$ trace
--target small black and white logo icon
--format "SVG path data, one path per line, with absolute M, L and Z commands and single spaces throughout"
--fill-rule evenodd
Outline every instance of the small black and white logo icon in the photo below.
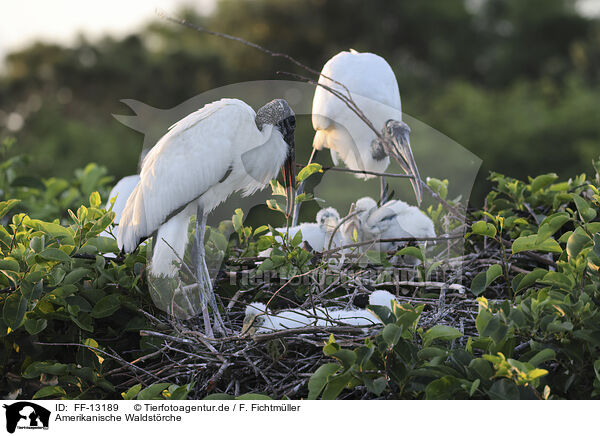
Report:
M 34 403 L 22 401 L 23 402 L 17 402 L 10 405 L 4 405 L 6 418 L 6 428 L 9 433 L 14 433 L 16 429 L 48 429 L 50 416 L 51 412 L 45 408 Z

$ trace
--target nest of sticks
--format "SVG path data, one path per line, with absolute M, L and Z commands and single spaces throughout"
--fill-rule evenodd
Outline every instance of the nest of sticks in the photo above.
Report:
M 143 386 L 166 382 L 180 385 L 195 382 L 188 399 L 201 399 L 212 393 L 224 393 L 236 396 L 250 392 L 266 394 L 273 398 L 301 399 L 307 397 L 309 377 L 324 363 L 331 361 L 321 350 L 332 333 L 340 346 L 351 347 L 362 345 L 365 339 L 376 335 L 384 328 L 381 324 L 362 327 L 333 323 L 328 327 L 309 325 L 304 327 L 258 333 L 246 332 L 242 335 L 246 307 L 258 295 L 284 306 L 306 310 L 316 306 L 347 308 L 365 306 L 371 292 L 382 289 L 392 293 L 400 303 L 423 304 L 424 308 L 417 325 L 425 330 L 439 323 L 455 327 L 463 333 L 457 344 L 464 346 L 469 337 L 476 336 L 475 320 L 478 312 L 478 302 L 469 289 L 472 278 L 492 265 L 502 262 L 502 247 L 484 244 L 483 248 L 474 245 L 467 247 L 470 253 L 443 259 L 436 271 L 442 270 L 441 276 L 434 271 L 427 281 L 420 280 L 416 266 L 399 260 L 392 266 L 384 269 L 379 265 L 363 264 L 349 257 L 340 262 L 322 265 L 301 275 L 309 284 L 310 297 L 299 303 L 297 298 L 286 294 L 286 287 L 292 279 L 269 282 L 258 282 L 251 286 L 245 283 L 228 301 L 221 295 L 225 324 L 232 331 L 227 336 L 210 339 L 204 335 L 200 317 L 184 320 L 173 319 L 164 314 L 154 315 L 142 310 L 153 326 L 139 334 L 153 338 L 156 350 L 132 361 L 116 356 L 122 365 L 107 373 L 118 382 L 117 389 L 124 390 L 140 382 Z M 239 258 L 224 266 L 217 280 L 216 289 L 226 282 L 236 284 L 254 271 L 261 258 Z M 549 259 L 530 253 L 513 256 L 509 269 L 511 275 L 530 271 L 541 264 L 548 265 Z M 500 282 L 486 290 L 487 300 L 503 300 L 507 298 L 505 286 Z M 371 394 L 361 387 L 344 394 L 344 398 L 359 399 L 372 398 Z M 463 245 L 465 239 L 461 238 L 451 243 Z M 451 238 L 440 237 L 445 244 Z

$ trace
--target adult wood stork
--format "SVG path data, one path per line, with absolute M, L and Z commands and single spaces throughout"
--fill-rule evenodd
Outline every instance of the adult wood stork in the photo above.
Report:
M 328 147 L 335 165 L 340 158 L 348 168 L 361 171 L 384 172 L 389 165 L 390 156 L 397 160 L 404 172 L 411 177 L 411 183 L 419 205 L 421 201 L 420 177 L 409 142 L 410 128 L 402 120 L 401 100 L 397 81 L 389 64 L 381 57 L 372 53 L 360 53 L 354 50 L 340 52 L 324 64 L 318 83 L 346 95 L 348 90 L 352 98 L 363 113 L 387 141 L 380 141 L 374 131 L 365 123 L 344 102 L 322 86 L 317 86 L 314 95 L 312 111 L 312 123 L 316 132 L 313 142 L 313 158 L 318 150 Z M 382 178 L 382 202 L 385 201 L 385 182 Z M 356 174 L 358 178 L 368 179 L 374 176 L 366 174 Z
M 195 233 L 196 255 L 196 279 L 198 283 L 201 307 L 207 335 L 213 334 L 208 311 L 208 304 L 213 308 L 216 327 L 222 331 L 224 327 L 220 317 L 204 256 L 204 236 L 207 214 L 234 192 L 242 191 L 243 195 L 249 195 L 262 188 L 282 170 L 287 193 L 287 214 L 291 214 L 295 198 L 294 145 L 295 115 L 285 100 L 273 100 L 255 112 L 249 105 L 238 99 L 223 99 L 207 105 L 176 123 L 149 152 L 142 165 L 139 182 L 128 199 L 120 221 L 117 240 L 119 246 L 126 252 L 131 252 L 147 237 L 155 235 L 150 272 L 158 276 L 174 277 L 178 272 L 188 241 L 188 225 L 193 214 L 197 216 Z

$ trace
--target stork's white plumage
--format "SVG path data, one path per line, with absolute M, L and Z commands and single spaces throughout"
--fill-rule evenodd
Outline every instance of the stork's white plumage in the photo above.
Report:
M 107 209 L 110 205 L 110 200 L 114 198 L 116 199 L 111 210 L 115 213 L 115 217 L 113 224 L 117 225 L 120 221 L 122 214 L 128 199 L 138 183 L 140 179 L 140 175 L 131 175 L 120 179 L 116 185 L 114 186 L 109 195 L 109 203 L 106 204 Z
M 355 214 L 355 216 L 351 218 L 341 226 L 343 237 L 347 240 L 352 241 L 356 235 L 356 241 L 361 242 L 367 239 L 363 229 L 364 225 L 362 223 L 366 222 L 371 212 L 372 211 L 377 208 L 377 204 L 375 200 L 370 197 L 362 197 L 353 204 L 350 210 L 350 214 Z
M 394 156 L 406 173 L 415 177 L 411 181 L 419 204 L 421 200 L 420 179 L 409 142 L 409 128 L 402 120 L 402 110 L 399 90 L 396 78 L 389 64 L 381 57 L 372 53 L 360 53 L 354 50 L 339 52 L 324 65 L 318 83 L 340 92 L 346 96 L 347 92 L 337 81 L 350 91 L 351 97 L 378 132 L 388 139 L 389 144 L 381 143 L 372 129 L 357 116 L 343 101 L 321 86 L 317 86 L 314 97 L 312 111 L 313 126 L 316 132 L 312 146 L 317 150 L 325 148 L 330 149 L 333 161 L 337 164 L 338 156 L 350 169 L 384 172 L 390 163 L 389 156 Z M 373 176 L 360 174 L 356 176 L 365 179 Z
M 359 216 L 358 224 L 361 230 L 364 240 L 375 239 L 388 239 L 411 238 L 419 239 L 426 238 L 432 238 L 436 236 L 433 221 L 418 208 L 410 205 L 400 200 L 391 200 L 379 208 L 371 209 L 368 215 Z M 382 251 L 389 251 L 394 249 L 400 244 L 397 242 L 380 242 L 376 248 Z
M 327 327 L 343 324 L 358 326 L 369 326 L 382 323 L 380 319 L 370 311 L 365 309 L 335 309 L 320 307 L 307 310 L 288 310 L 272 314 L 264 304 L 255 302 L 246 307 L 243 333 L 253 325 L 256 329 L 256 333 L 268 333 L 274 331 L 312 326 Z M 379 290 L 372 293 L 369 297 L 369 304 L 383 306 L 392 309 L 392 303 L 395 299 L 393 295 L 386 291 Z
M 275 100 L 262 107 L 257 113 L 243 101 L 235 99 L 223 99 L 207 105 L 173 125 L 151 150 L 143 161 L 139 182 L 127 201 L 119 225 L 117 242 L 127 252 L 133 251 L 143 239 L 155 234 L 151 270 L 152 275 L 172 277 L 177 274 L 188 240 L 188 225 L 192 216 L 197 215 L 196 241 L 199 252 L 197 276 L 202 298 L 203 313 L 207 318 L 206 303 L 213 304 L 212 286 L 204 260 L 203 237 L 207 214 L 234 192 L 242 191 L 243 195 L 249 195 L 262 188 L 278 174 L 280 166 L 284 165 L 284 181 L 288 190 L 288 213 L 293 203 L 293 169 L 295 116 L 284 100 Z M 215 303 L 212 310 L 218 313 Z
M 336 209 L 329 207 L 320 210 L 317 214 L 315 223 L 302 223 L 297 226 L 291 227 L 287 229 L 289 237 L 292 238 L 300 231 L 302 235 L 303 241 L 307 242 L 314 251 L 321 252 L 327 250 L 330 238 L 340 219 L 339 214 Z M 344 241 L 341 231 L 336 233 L 332 242 L 332 247 L 343 245 Z M 282 227 L 276 229 L 282 233 L 286 233 L 286 228 Z

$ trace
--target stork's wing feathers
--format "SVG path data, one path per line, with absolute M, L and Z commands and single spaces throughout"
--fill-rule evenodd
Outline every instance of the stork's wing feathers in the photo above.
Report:
M 115 201 L 112 210 L 115 214 L 114 224 L 119 224 L 121 216 L 127 201 L 140 179 L 139 175 L 131 175 L 123 178 L 114 186 L 109 195 L 106 206 L 107 210 L 110 206 L 110 200 L 115 197 Z
M 255 114 L 251 107 L 239 100 L 231 99 L 224 99 L 205 106 L 176 123 L 158 142 L 145 158 L 140 175 L 140 181 L 131 195 L 122 215 L 119 227 L 118 244 L 127 251 L 133 251 L 140 241 L 152 234 L 171 215 L 206 192 L 226 175 L 232 164 L 237 135 L 243 134 L 243 126 L 253 126 L 256 131 L 254 122 Z
M 350 91 L 352 95 L 363 96 L 401 112 L 400 94 L 396 78 L 389 64 L 381 57 L 372 53 L 360 53 L 353 50 L 349 52 L 341 52 L 332 58 L 324 65 L 319 82 L 320 83 L 335 89 L 346 95 L 347 91 L 339 85 L 324 77 L 326 76 L 342 84 Z M 316 130 L 328 128 L 328 122 L 323 119 L 328 118 L 343 124 L 344 119 L 353 115 L 345 103 L 335 96 L 325 88 L 318 86 L 315 92 L 313 103 L 313 126 Z M 370 114 L 367 108 L 361 108 L 374 123 L 380 121 L 372 119 L 375 114 Z M 379 128 L 384 126 L 375 126 Z

